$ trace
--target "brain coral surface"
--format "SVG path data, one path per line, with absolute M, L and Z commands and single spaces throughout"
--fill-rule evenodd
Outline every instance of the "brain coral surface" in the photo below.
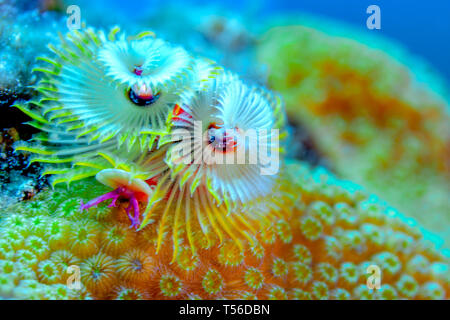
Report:
M 448 299 L 449 285 L 448 259 L 430 243 L 424 240 L 420 230 L 414 223 L 351 184 L 337 180 L 324 170 L 313 171 L 298 163 L 289 163 L 283 170 L 283 185 L 280 189 L 280 208 L 270 226 L 255 233 L 254 243 L 246 243 L 244 250 L 240 250 L 236 243 L 227 238 L 209 245 L 205 244 L 194 255 L 187 244 L 182 244 L 174 260 L 172 239 L 165 237 L 160 251 L 156 254 L 156 231 L 151 225 L 138 232 L 130 228 L 124 200 L 116 209 L 101 205 L 83 212 L 79 211 L 79 203 L 103 192 L 105 188 L 92 179 L 73 184 L 69 190 L 59 189 L 42 192 L 36 199 L 18 204 L 2 212 L 0 232 L 0 295 L 4 298 L 35 299 L 361 299 Z M 380 290 L 369 290 L 366 284 L 368 279 L 367 266 L 378 265 L 382 274 Z M 81 290 L 69 289 L 66 284 L 69 275 L 67 268 L 74 265 L 80 268 Z
M 425 227 L 438 233 L 445 240 L 447 247 L 450 242 L 450 216 L 449 212 L 450 158 L 450 105 L 427 84 L 416 81 L 417 75 L 383 51 L 374 49 L 348 38 L 332 36 L 314 29 L 301 26 L 287 26 L 270 29 L 262 38 L 258 46 L 258 60 L 268 66 L 270 87 L 283 95 L 288 114 L 292 121 L 306 127 L 319 150 L 328 159 L 330 168 L 340 176 L 362 185 L 405 213 L 415 218 Z M 400 57 L 413 68 L 417 63 L 408 57 Z

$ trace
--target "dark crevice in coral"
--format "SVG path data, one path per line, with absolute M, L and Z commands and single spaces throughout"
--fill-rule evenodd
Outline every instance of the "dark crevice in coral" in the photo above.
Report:
M 19 138 L 19 134 L 15 128 L 11 128 L 7 129 L 2 129 L 0 133 L 0 190 L 2 194 L 2 202 L 10 203 L 31 198 L 35 194 L 46 186 L 47 186 L 47 180 L 45 177 L 41 177 L 41 166 L 37 163 L 29 164 L 29 160 L 27 154 L 14 153 L 13 145 Z
M 32 97 L 29 95 L 25 95 L 21 94 L 9 93 L 0 90 L 0 128 L 15 128 L 19 133 L 21 140 L 27 140 L 31 138 L 33 134 L 37 133 L 39 131 L 37 129 L 26 124 L 24 124 L 32 119 L 18 109 L 10 106 L 19 100 L 28 100 Z
M 11 94 L 10 92 L 0 91 L 0 175 L 0 189 L 2 206 L 6 206 L 17 201 L 29 199 L 35 194 L 47 185 L 47 179 L 41 176 L 42 167 L 37 163 L 29 164 L 28 154 L 14 153 L 14 143 L 19 140 L 29 140 L 38 130 L 24 123 L 32 119 L 18 109 L 10 106 L 18 99 L 29 99 L 30 96 Z
M 298 122 L 288 119 L 289 141 L 288 140 L 287 155 L 288 157 L 297 159 L 309 163 L 312 167 L 321 166 L 331 170 L 330 165 L 326 158 L 319 150 L 311 134 L 307 130 L 305 126 Z

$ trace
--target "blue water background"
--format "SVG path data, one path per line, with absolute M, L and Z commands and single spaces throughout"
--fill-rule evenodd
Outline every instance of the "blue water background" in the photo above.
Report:
M 188 2 L 197 5 L 209 6 L 216 3 L 230 10 L 234 10 L 239 13 L 252 11 L 256 19 L 284 12 L 299 12 L 308 13 L 347 23 L 353 27 L 364 33 L 371 34 L 376 33 L 398 42 L 414 55 L 422 57 L 444 76 L 449 83 L 450 77 L 450 0 L 312 0 L 276 0 L 249 0 L 229 1 L 191 0 L 182 2 Z M 108 1 L 108 6 L 117 7 L 129 13 L 131 17 L 135 17 L 142 13 L 151 10 L 157 10 L 162 5 L 171 1 L 146 1 L 130 0 L 128 1 Z M 381 30 L 368 30 L 366 26 L 367 15 L 366 11 L 367 7 L 373 4 L 378 5 L 381 10 Z

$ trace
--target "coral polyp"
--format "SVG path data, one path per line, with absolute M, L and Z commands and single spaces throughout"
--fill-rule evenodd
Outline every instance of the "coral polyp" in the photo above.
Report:
M 134 249 L 122 255 L 117 261 L 116 268 L 118 273 L 120 277 L 127 281 L 138 283 L 149 279 L 152 275 L 154 266 L 152 258 L 146 254 L 146 252 L 139 249 Z
M 415 226 L 405 217 L 355 185 L 337 179 L 322 169 L 314 171 L 302 164 L 289 162 L 280 173 L 283 192 L 278 195 L 280 207 L 272 210 L 274 217 L 265 229 L 257 229 L 253 235 L 258 245 L 248 245 L 242 252 L 231 238 L 226 237 L 224 242 L 199 248 L 194 255 L 185 243 L 177 249 L 176 259 L 172 260 L 174 248 L 170 235 L 164 232 L 162 244 L 156 254 L 158 234 L 151 224 L 137 232 L 127 226 L 126 201 L 117 207 L 107 208 L 109 213 L 100 221 L 95 215 L 86 213 L 85 221 L 63 218 L 70 234 L 79 234 L 84 225 L 92 226 L 85 229 L 87 238 L 92 240 L 83 251 L 79 245 L 69 246 L 62 250 L 54 250 L 47 246 L 38 256 L 31 253 L 38 238 L 34 230 L 27 236 L 34 240 L 19 243 L 6 235 L 21 228 L 17 225 L 0 225 L 1 251 L 11 258 L 0 257 L 0 295 L 7 298 L 62 299 L 199 299 L 420 299 L 448 299 L 450 290 L 448 258 L 425 239 L 419 227 Z M 93 178 L 74 183 L 73 188 L 58 200 L 57 204 L 73 197 L 87 199 L 100 194 L 103 190 L 95 190 L 98 183 Z M 46 202 L 59 188 L 42 198 L 14 205 L 1 213 L 2 220 L 15 212 L 28 225 L 35 216 L 25 208 L 35 202 Z M 370 290 L 366 285 L 369 275 L 366 268 L 374 263 L 382 269 L 381 290 Z M 69 289 L 65 285 L 69 275 L 66 271 L 69 265 L 78 265 L 81 269 L 81 290 Z M 336 219 L 330 220 L 316 211 L 325 205 Z M 312 219 L 324 226 L 318 230 L 313 226 L 301 224 Z M 53 219 L 55 212 L 50 208 L 42 212 L 42 217 Z M 380 230 L 376 242 L 371 233 L 366 232 L 368 227 Z M 45 243 L 51 235 L 46 233 L 38 237 Z M 93 191 L 85 191 L 82 186 Z M 79 204 L 73 203 L 75 209 Z

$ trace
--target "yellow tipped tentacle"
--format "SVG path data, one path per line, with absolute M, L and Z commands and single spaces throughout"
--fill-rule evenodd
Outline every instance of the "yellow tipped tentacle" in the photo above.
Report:
M 93 132 L 94 132 L 99 129 L 97 128 L 99 127 L 93 126 L 92 127 L 84 131 L 83 131 L 77 135 L 77 138 L 84 137 L 82 136 L 88 135 Z
M 222 243 L 223 241 L 224 236 L 222 232 L 217 223 L 216 218 L 212 213 L 205 198 L 206 197 L 204 193 L 202 192 L 197 192 L 200 196 L 200 202 L 203 206 L 204 211 L 206 211 L 209 222 L 215 232 L 219 238 L 219 242 Z
M 143 215 L 144 218 L 138 230 L 142 230 L 145 227 L 150 223 L 153 223 L 156 219 L 154 209 L 156 208 L 156 204 L 163 198 L 170 186 L 170 183 L 166 183 L 169 177 L 168 175 L 164 175 L 154 191 L 151 198 L 149 199 L 149 203 Z M 161 190 L 161 187 L 165 188 Z
M 41 61 L 47 62 L 48 63 L 54 66 L 55 67 L 60 69 L 62 66 L 62 64 L 55 60 L 47 57 L 45 57 L 39 56 L 41 57 L 37 57 L 36 60 Z
M 156 36 L 156 34 L 152 31 L 151 31 L 147 30 L 149 31 L 144 31 L 139 33 L 139 34 L 132 36 L 127 37 L 127 40 L 131 41 L 134 40 L 138 40 L 142 39 L 146 37 L 150 37 L 155 38 Z
M 42 163 L 59 164 L 64 163 L 68 163 L 73 161 L 73 158 L 67 158 L 63 159 L 59 158 L 49 158 L 35 157 L 31 157 L 29 161 L 30 165 L 32 163 L 38 162 Z
M 241 226 L 237 224 L 234 218 L 236 216 L 240 217 L 239 213 L 231 215 L 227 214 L 226 210 L 221 206 L 220 206 L 216 208 L 219 212 L 220 217 L 222 217 L 230 227 L 230 230 L 235 230 L 239 232 L 251 245 L 255 245 L 255 239 L 249 236 L 248 232 L 245 231 Z M 245 221 L 244 227 L 245 226 L 255 234 L 256 234 L 256 230 L 247 226 L 249 226 L 248 222 L 246 222 L 244 218 L 243 220 Z M 237 243 L 241 250 L 243 250 L 243 248 L 242 243 L 240 246 L 238 242 Z M 213 207 L 214 203 L 210 203 L 211 207 Z
M 97 46 L 101 46 L 102 42 L 102 41 L 98 35 L 97 35 L 95 31 L 89 28 L 89 29 L 86 30 L 86 32 L 90 39 L 93 43 L 93 44 Z M 102 31 L 101 33 L 103 33 Z
M 161 247 L 162 242 L 164 234 L 165 234 L 165 229 L 167 226 L 166 222 L 168 218 L 169 209 L 171 208 L 172 202 L 175 196 L 176 192 L 172 188 L 172 192 L 170 194 L 166 204 L 160 221 L 157 241 L 156 252 L 158 253 Z
M 69 184 L 74 181 L 80 180 L 91 177 L 95 176 L 98 172 L 99 170 L 95 168 L 92 168 L 88 167 L 88 170 L 78 171 L 80 172 L 73 170 L 70 172 L 72 173 L 69 177 L 67 181 L 68 185 Z
M 238 246 L 241 250 L 245 249 L 241 241 L 237 235 L 233 232 L 232 228 L 229 223 L 229 219 L 224 219 L 224 216 L 211 201 L 209 197 L 207 197 L 208 199 L 211 210 L 215 213 L 214 216 L 225 231 Z M 220 236 L 219 235 L 220 243 L 222 243 L 224 237 Z
M 211 238 L 211 234 L 209 230 L 209 226 L 207 222 L 207 218 L 205 217 L 200 209 L 200 202 L 198 192 L 195 192 L 193 196 L 194 207 L 198 222 L 200 226 L 202 232 L 206 239 L 208 249 L 213 243 L 213 242 Z
M 106 169 L 106 167 L 99 164 L 98 165 L 98 161 L 93 161 L 95 160 L 89 161 L 90 160 L 86 160 L 82 161 L 75 161 L 73 162 L 73 166 L 79 166 L 88 167 L 100 170 Z
M 193 255 L 196 254 L 196 250 L 194 241 L 193 237 L 191 212 L 191 195 L 187 192 L 185 192 L 185 198 L 186 214 L 185 219 L 186 227 L 186 231 L 189 244 Z
M 55 155 L 56 153 L 56 151 L 46 150 L 48 149 L 43 148 L 39 148 L 26 145 L 22 145 L 18 144 L 15 148 L 16 151 L 24 151 L 33 153 L 41 155 Z
M 248 221 L 247 220 L 245 216 L 238 214 L 236 214 L 232 216 L 237 218 L 236 219 L 241 223 L 248 231 L 249 229 L 252 234 L 256 234 L 258 232 L 256 228 Z M 226 214 L 227 216 L 229 215 L 227 214 Z M 253 220 L 252 222 L 254 222 Z
M 172 263 L 174 262 L 178 255 L 178 253 L 180 245 L 179 233 L 181 212 L 182 202 L 185 192 L 186 194 L 185 189 L 181 189 L 183 190 L 179 193 L 175 210 L 174 223 L 172 234 L 173 248 L 173 256 L 171 262 Z
M 108 35 L 108 39 L 111 41 L 115 41 L 116 40 L 116 36 L 120 31 L 120 27 L 116 26 L 114 26 L 110 31 Z
M 15 104 L 10 107 L 14 107 L 17 108 L 27 115 L 33 119 L 43 123 L 48 124 L 49 122 L 39 114 L 35 112 L 30 110 L 24 106 L 19 104 Z
M 98 155 L 105 159 L 106 160 L 114 167 L 118 166 L 117 165 L 117 164 L 113 157 L 110 155 L 104 152 L 98 152 Z

